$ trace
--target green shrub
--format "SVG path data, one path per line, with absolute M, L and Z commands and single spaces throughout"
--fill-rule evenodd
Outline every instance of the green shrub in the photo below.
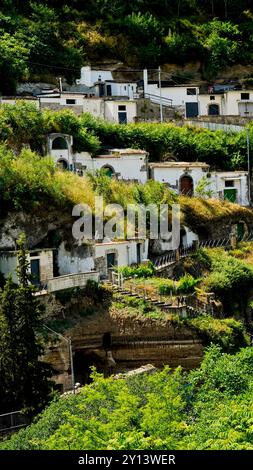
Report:
M 233 257 L 221 250 L 210 250 L 209 253 L 212 263 L 212 272 L 205 281 L 205 285 L 208 290 L 215 293 L 221 300 L 223 304 L 225 312 L 228 313 L 237 310 L 244 314 L 245 314 L 248 300 L 252 286 L 253 278 L 253 271 L 252 267 L 241 260 Z
M 162 283 L 158 285 L 158 290 L 160 295 L 170 295 L 171 293 L 175 293 L 176 289 L 175 288 L 175 282 L 171 280 L 169 280 L 165 282 L 160 282 Z
M 178 293 L 187 294 L 194 292 L 196 286 L 200 283 L 201 279 L 196 279 L 192 276 L 188 274 L 187 274 L 179 279 L 177 286 L 177 291 Z
M 125 266 L 118 268 L 118 272 L 123 275 L 124 278 L 136 277 L 139 278 L 148 278 L 153 276 L 155 271 L 153 263 L 149 260 L 148 264 L 131 267 L 129 266 Z

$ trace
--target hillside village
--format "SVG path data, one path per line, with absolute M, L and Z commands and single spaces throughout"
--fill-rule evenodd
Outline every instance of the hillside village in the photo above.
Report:
M 239 33 L 235 24 L 228 27 L 229 5 L 225 2 L 224 19 L 215 19 L 216 1 L 210 11 L 214 31 L 192 29 L 193 49 L 201 51 L 201 66 L 190 64 L 191 50 L 186 49 L 185 65 L 176 62 L 171 38 L 188 36 L 191 23 L 182 22 L 178 33 L 170 28 L 159 50 L 166 46 L 175 62 L 161 63 L 142 46 L 144 61 L 135 47 L 130 62 L 122 61 L 122 45 L 119 46 L 119 60 L 106 57 L 115 47 L 87 50 L 94 59 L 84 58 L 72 66 L 68 35 L 73 33 L 73 45 L 78 39 L 68 23 L 62 44 L 66 64 L 50 65 L 47 75 L 41 62 L 31 61 L 25 73 L 17 73 L 8 86 L 3 65 L 0 58 L 0 76 L 6 81 L 0 88 L 0 395 L 0 450 L 113 449 L 230 449 L 253 449 L 253 441 L 246 431 L 234 432 L 242 420 L 251 420 L 253 314 L 253 212 L 252 208 L 253 92 L 247 56 L 243 65 L 238 65 L 239 56 L 229 59 L 224 51 L 224 66 L 216 66 L 211 38 L 235 40 Z M 40 10 L 29 4 L 35 24 L 42 15 L 49 15 L 48 28 L 59 26 L 48 4 Z M 115 424 L 114 409 L 121 415 L 121 389 L 126 396 L 126 410 L 133 401 L 132 416 Z M 152 31 L 161 20 L 158 12 L 143 15 Z M 172 8 L 175 18 L 188 14 L 188 0 Z M 225 432 L 214 428 L 215 415 L 226 416 Z M 170 433 L 171 418 L 163 407 L 167 400 L 173 408 L 175 429 Z M 3 35 L 10 35 L 7 18 L 5 1 L 3 12 Z M 246 24 L 252 24 L 250 5 L 241 15 Z M 122 40 L 129 53 L 133 39 L 129 32 Z M 251 409 L 248 417 L 237 407 L 239 400 Z M 114 21 L 106 16 L 107 30 L 100 29 L 99 42 Z M 142 12 L 132 12 L 131 21 L 142 22 Z M 144 212 L 145 230 L 140 230 L 140 211 Z M 78 31 L 89 27 L 89 19 L 78 24 Z M 89 422 L 94 422 L 94 440 L 90 438 Z M 15 4 L 9 19 L 17 8 L 21 28 L 20 6 Z M 92 35 L 98 34 L 98 24 L 92 23 Z M 78 1 L 70 22 L 81 8 Z M 129 223 L 129 206 L 136 212 Z M 110 8 L 124 9 L 120 1 Z M 114 392 L 120 404 L 111 403 Z M 228 418 L 228 409 L 235 416 L 234 421 Z M 96 389 L 101 403 L 95 405 Z M 17 49 L 13 56 L 27 53 Z M 204 6 L 197 10 L 202 19 Z M 236 8 L 231 4 L 233 22 Z M 100 417 L 100 404 L 106 418 Z M 166 238 L 161 232 L 166 224 Z M 210 40 L 204 43 L 204 32 Z M 152 412 L 157 418 L 152 425 Z M 42 411 L 41 419 L 33 420 Z M 83 403 L 84 415 L 79 415 Z

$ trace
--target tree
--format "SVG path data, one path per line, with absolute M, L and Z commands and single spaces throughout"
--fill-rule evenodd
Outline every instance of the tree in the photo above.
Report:
M 28 272 L 29 266 L 27 259 L 27 254 L 24 246 L 25 242 L 24 235 L 19 239 L 18 264 L 17 273 L 18 275 L 19 285 L 15 286 L 10 277 L 7 281 L 1 297 L 0 312 L 0 374 L 1 378 L 0 393 L 1 412 L 8 412 L 23 409 L 30 417 L 44 408 L 50 397 L 52 389 L 52 385 L 49 379 L 51 375 L 51 367 L 39 360 L 43 353 L 43 349 L 41 341 L 38 336 L 38 329 L 40 325 L 41 310 L 38 301 L 34 295 L 35 288 L 31 284 L 31 277 Z
M 21 35 L 17 34 L 12 36 L 6 32 L 0 31 L 0 92 L 7 94 L 15 93 L 16 84 L 17 80 L 27 76 L 27 70 L 28 50 Z
M 195 190 L 194 192 L 196 196 L 205 198 L 208 197 L 212 197 L 214 194 L 214 190 L 213 192 L 210 188 L 211 183 L 212 184 L 210 180 L 207 176 L 203 176 L 203 177 L 199 179 L 195 188 Z

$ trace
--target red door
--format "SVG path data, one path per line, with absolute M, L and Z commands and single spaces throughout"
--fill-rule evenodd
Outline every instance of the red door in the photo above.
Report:
M 180 181 L 180 193 L 185 195 L 192 196 L 193 194 L 193 181 L 191 177 L 186 175 L 187 176 L 183 176 Z

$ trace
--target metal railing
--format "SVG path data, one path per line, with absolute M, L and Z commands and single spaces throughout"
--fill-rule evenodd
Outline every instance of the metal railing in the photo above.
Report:
M 224 237 L 226 238 L 214 239 L 209 239 L 201 241 L 198 243 L 199 248 L 213 248 L 225 246 L 230 246 L 231 244 L 231 239 L 228 237 Z
M 144 94 L 144 98 L 145 98 L 149 99 L 152 103 L 159 104 L 160 104 L 160 100 L 162 104 L 164 106 L 172 107 L 173 105 L 173 100 L 165 97 L 161 97 L 161 99 L 159 95 L 152 94 L 146 93 Z
M 21 412 L 23 411 L 16 411 L 14 412 L 6 413 L 0 415 L 0 433 L 4 433 L 7 432 L 27 426 L 29 423 L 29 419 Z

